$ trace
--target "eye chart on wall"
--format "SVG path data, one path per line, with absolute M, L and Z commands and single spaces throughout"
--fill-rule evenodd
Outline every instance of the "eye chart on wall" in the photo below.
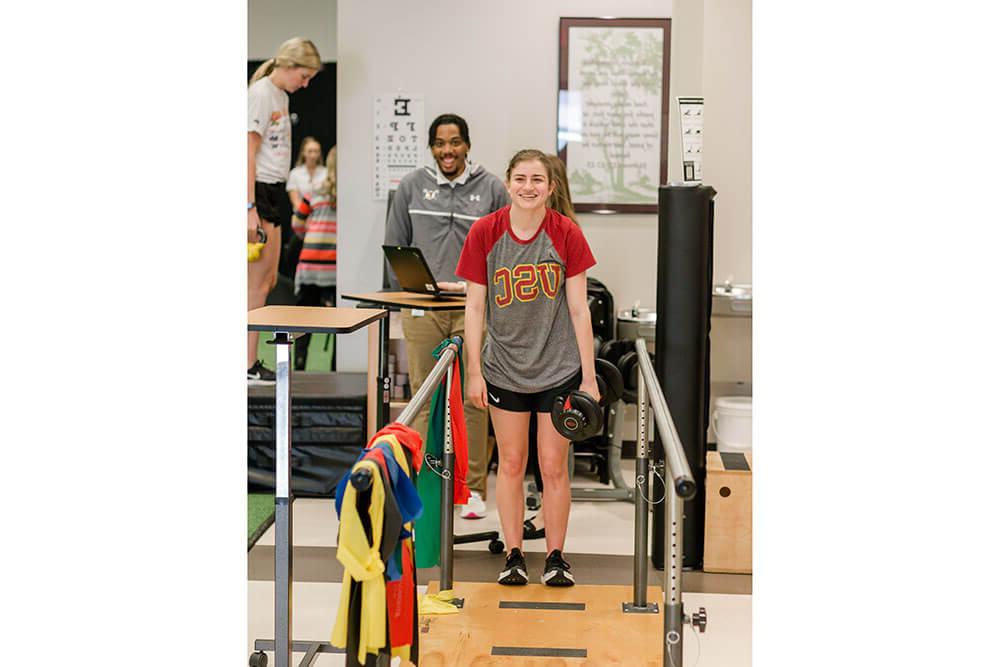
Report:
M 702 179 L 702 162 L 704 97 L 678 97 L 683 157 L 683 181 L 700 183 Z
M 386 199 L 389 192 L 397 188 L 402 177 L 418 167 L 424 147 L 419 139 L 424 132 L 424 100 L 422 95 L 396 93 L 379 95 L 374 100 L 374 129 L 373 196 L 377 201 Z

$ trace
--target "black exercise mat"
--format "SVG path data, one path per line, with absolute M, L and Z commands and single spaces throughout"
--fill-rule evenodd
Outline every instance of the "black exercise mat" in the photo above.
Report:
M 350 468 L 366 441 L 366 401 L 367 381 L 365 373 L 293 372 L 291 378 L 291 439 L 292 491 L 296 496 L 331 497 L 338 481 Z M 248 487 L 251 492 L 274 491 L 275 390 L 273 386 L 248 386 Z

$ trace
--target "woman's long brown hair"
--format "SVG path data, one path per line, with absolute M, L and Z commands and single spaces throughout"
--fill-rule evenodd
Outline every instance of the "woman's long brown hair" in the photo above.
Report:
M 547 203 L 548 207 L 571 219 L 574 223 L 579 224 L 576 217 L 570 193 L 567 176 L 564 164 L 558 156 L 553 154 L 546 154 L 545 159 L 551 179 L 555 184 L 555 188 Z

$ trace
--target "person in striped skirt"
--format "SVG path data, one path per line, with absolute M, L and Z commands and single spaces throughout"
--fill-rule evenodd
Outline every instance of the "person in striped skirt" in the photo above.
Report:
M 298 305 L 334 307 L 336 303 L 337 226 L 336 215 L 337 186 L 336 182 L 336 146 L 327 153 L 325 179 L 313 194 L 303 196 L 293 215 L 293 231 L 304 241 L 295 273 L 294 286 Z M 305 333 L 295 340 L 295 370 L 305 370 L 311 334 Z M 334 346 L 330 370 L 335 370 L 336 351 Z

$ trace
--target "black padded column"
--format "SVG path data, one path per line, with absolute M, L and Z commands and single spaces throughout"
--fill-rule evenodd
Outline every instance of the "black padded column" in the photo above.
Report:
M 654 368 L 698 488 L 697 494 L 684 505 L 683 563 L 685 567 L 700 568 L 703 559 L 704 543 L 705 469 L 709 390 L 709 331 L 711 314 L 714 198 L 716 191 L 710 186 L 668 185 L 659 188 L 659 226 L 657 262 L 656 341 Z M 666 503 L 653 505 L 652 558 L 655 568 L 662 569 L 664 565 L 664 515 Z M 654 459 L 664 460 L 662 444 L 658 433 L 654 448 Z M 653 499 L 663 497 L 663 486 L 654 475 Z

